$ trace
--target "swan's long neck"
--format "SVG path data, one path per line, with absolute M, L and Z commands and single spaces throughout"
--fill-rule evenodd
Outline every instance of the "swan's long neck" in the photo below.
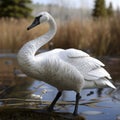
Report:
M 35 55 L 38 49 L 44 45 L 53 38 L 56 32 L 56 24 L 53 18 L 52 17 L 51 15 L 50 18 L 48 22 L 50 27 L 49 28 L 48 32 L 45 34 L 35 39 L 28 42 L 22 47 L 18 53 L 17 59 L 18 57 L 18 62 L 20 65 L 21 66 L 25 66 L 23 65 L 27 66 L 31 66 L 33 63 L 34 65 Z

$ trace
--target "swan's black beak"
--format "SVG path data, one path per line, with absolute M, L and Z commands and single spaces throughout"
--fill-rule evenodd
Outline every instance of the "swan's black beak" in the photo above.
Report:
M 29 30 L 40 24 L 39 18 L 38 20 L 36 17 L 32 24 L 28 27 L 27 26 L 27 30 Z

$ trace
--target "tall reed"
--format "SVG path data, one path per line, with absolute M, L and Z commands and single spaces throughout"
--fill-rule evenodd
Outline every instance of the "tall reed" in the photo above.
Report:
M 20 47 L 28 41 L 34 38 L 35 38 L 41 34 L 44 34 L 42 33 L 46 32 L 47 28 L 46 24 L 45 26 L 41 28 L 42 27 L 37 27 L 34 29 L 29 31 L 28 33 L 27 28 L 30 25 L 31 21 L 32 20 L 27 20 L 23 19 L 19 20 L 13 19 L 6 19 L 2 18 L 4 19 L 0 19 L 0 27 L 1 25 L 0 30 L 0 51 L 3 52 L 14 52 L 19 51 L 17 50 L 21 48 Z
M 96 21 L 91 20 L 83 21 L 79 21 L 73 20 L 69 22 L 58 23 L 58 30 L 55 36 L 52 41 L 54 45 L 54 48 L 58 47 L 61 48 L 74 48 L 81 49 L 87 51 L 89 51 L 95 55 L 99 56 L 106 55 L 120 55 L 120 16 L 119 18 L 105 19 L 107 20 L 104 19 Z M 48 29 L 48 25 L 45 24 L 35 28 L 34 29 L 29 31 L 29 33 L 26 29 L 27 27 L 31 22 L 31 20 L 26 20 L 24 19 L 20 20 L 10 19 L 6 19 L 2 18 L 4 19 L 0 19 L 0 49 L 1 53 L 3 51 L 17 52 L 23 44 L 24 44 L 28 41 L 37 37 L 40 35 L 45 33 Z M 48 48 L 49 46 L 49 44 L 48 44 L 43 48 Z
M 119 18 L 101 19 L 96 21 L 90 20 L 84 22 L 76 21 L 75 20 L 67 23 L 65 24 L 60 24 L 59 27 L 58 32 L 55 37 L 54 39 L 55 47 L 58 47 L 67 48 L 71 47 L 84 50 L 90 52 L 95 55 L 97 56 L 110 55 L 115 56 L 120 56 L 120 20 L 120 16 Z

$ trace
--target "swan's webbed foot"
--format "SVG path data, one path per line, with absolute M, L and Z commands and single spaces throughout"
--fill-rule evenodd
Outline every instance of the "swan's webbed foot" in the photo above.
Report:
M 59 99 L 62 94 L 62 93 L 63 92 L 59 91 L 56 96 L 55 98 L 48 108 L 48 111 L 52 112 L 54 109 L 54 107 L 58 99 Z
M 73 114 L 75 116 L 79 115 L 78 114 L 78 108 L 80 97 L 81 99 L 80 93 L 77 93 L 76 96 L 75 108 Z

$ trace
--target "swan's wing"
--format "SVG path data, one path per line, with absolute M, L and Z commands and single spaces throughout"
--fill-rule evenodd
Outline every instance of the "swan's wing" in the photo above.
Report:
M 67 62 L 77 68 L 82 75 L 83 75 L 86 80 L 98 80 L 102 78 L 106 78 L 105 77 L 109 79 L 111 79 L 111 78 L 108 72 L 103 68 L 104 64 L 100 61 L 92 57 L 91 57 L 86 53 L 80 50 L 73 49 L 69 49 L 61 52 L 62 53 L 61 55 L 61 59 Z
M 87 76 L 89 79 L 89 76 L 93 77 L 93 79 L 95 79 L 107 77 L 109 79 L 111 79 L 111 76 L 110 75 L 104 68 L 100 67 L 98 68 L 97 68 L 93 70 L 90 71 Z
M 80 58 L 84 57 L 88 57 L 90 55 L 80 50 L 74 49 L 68 49 L 64 52 L 66 52 L 66 55 L 70 58 L 79 58 L 80 56 Z
M 81 60 L 81 61 L 78 60 L 79 67 L 75 66 L 80 70 L 78 71 L 82 71 L 83 76 L 84 74 L 85 79 L 90 80 L 98 80 L 102 78 L 106 78 L 105 77 L 109 79 L 111 79 L 110 74 L 103 68 L 104 64 L 98 60 L 92 57 L 86 57 L 82 59 Z

